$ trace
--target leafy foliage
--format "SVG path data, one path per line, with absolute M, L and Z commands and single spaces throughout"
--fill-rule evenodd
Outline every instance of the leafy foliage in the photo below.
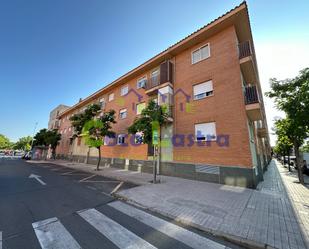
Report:
M 42 129 L 34 136 L 34 140 L 33 145 L 38 146 L 48 146 L 50 145 L 53 150 L 55 150 L 58 144 L 61 139 L 61 134 L 59 134 L 57 130 L 52 130 Z
M 10 141 L 7 137 L 1 134 L 0 135 L 0 149 L 11 149 L 13 145 L 12 141 L 11 143 Z
M 276 128 L 279 130 L 284 131 L 284 133 L 289 142 L 293 144 L 295 152 L 296 158 L 296 163 L 298 167 L 299 179 L 302 184 L 304 182 L 301 170 L 300 163 L 299 147 L 303 144 L 305 139 L 309 136 L 309 72 L 309 68 L 305 68 L 307 69 L 302 70 L 298 76 L 293 79 L 287 79 L 283 80 L 271 79 L 271 91 L 265 94 L 270 97 L 274 98 L 277 108 L 285 112 L 287 117 L 276 123 Z M 281 144 L 283 141 L 281 137 Z
M 167 123 L 168 115 L 166 111 L 166 107 L 158 105 L 155 101 L 151 100 L 148 104 L 146 108 L 142 111 L 140 117 L 136 118 L 133 123 L 129 128 L 128 126 L 128 132 L 131 134 L 135 134 L 138 132 L 142 132 L 143 134 L 143 142 L 147 144 L 151 144 L 152 142 L 152 126 L 153 122 L 157 122 L 161 126 L 166 124 Z
M 97 166 L 97 170 L 99 170 L 99 168 L 101 157 L 101 146 L 103 145 L 105 136 L 110 137 L 111 137 L 115 136 L 115 132 L 112 131 L 112 124 L 116 123 L 115 118 L 115 111 L 113 110 L 109 110 L 111 111 L 106 112 L 98 119 L 92 119 L 88 121 L 87 121 L 82 130 L 82 134 L 81 134 L 85 139 L 85 143 L 90 147 L 94 147 L 98 149 L 99 153 L 99 158 Z
M 115 111 L 113 110 L 109 110 L 111 111 L 106 112 L 98 119 L 93 119 L 87 122 L 84 126 L 82 132 L 81 136 L 85 137 L 86 144 L 91 147 L 95 147 L 98 148 L 102 145 L 103 145 L 104 141 L 103 141 L 106 136 L 108 137 L 112 137 L 116 134 L 111 130 L 113 122 L 114 123 L 116 123 L 115 118 Z
M 294 120 L 304 127 L 308 129 L 309 125 L 309 68 L 300 71 L 300 75 L 293 79 L 287 79 L 283 80 L 271 79 L 271 91 L 267 93 L 268 96 L 275 99 L 275 102 L 278 108 L 286 113 L 289 118 Z
M 88 106 L 84 112 L 76 114 L 71 117 L 70 118 L 71 123 L 74 128 L 74 132 L 73 137 L 76 137 L 82 134 L 83 127 L 84 127 L 87 122 L 91 120 L 97 115 L 101 108 L 98 104 L 93 104 L 89 106 Z
M 19 138 L 19 139 L 14 145 L 14 149 L 28 151 L 32 148 L 31 147 L 32 137 L 30 136 L 25 136 L 27 137 L 23 137 Z
M 309 142 L 308 140 L 306 144 L 302 146 L 301 150 L 302 152 L 306 152 L 309 153 Z

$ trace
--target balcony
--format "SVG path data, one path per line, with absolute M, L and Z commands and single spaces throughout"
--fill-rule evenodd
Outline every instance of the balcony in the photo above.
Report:
M 248 116 L 251 121 L 255 121 L 263 119 L 262 118 L 261 106 L 258 92 L 256 86 L 247 86 L 246 88 L 245 86 L 244 97 L 246 107 L 246 111 Z
M 252 47 L 250 41 L 246 41 L 244 42 L 243 42 L 238 45 L 239 55 L 240 65 L 243 77 L 244 77 L 245 82 L 256 83 L 257 81 L 257 72 L 253 59 L 253 52 Z
M 52 126 L 52 129 L 59 129 L 60 128 L 60 124 L 58 120 L 57 121 L 56 120 Z
M 251 46 L 249 41 L 244 41 L 246 42 L 243 42 L 238 45 L 239 49 L 239 59 L 243 59 L 244 58 L 252 55 L 252 53 Z
M 146 93 L 146 94 L 151 95 L 157 92 L 158 89 L 166 85 L 171 85 L 172 88 L 173 78 L 173 64 L 169 61 L 164 61 L 160 66 L 157 72 L 152 74 L 150 78 L 147 82 L 145 87 Z
M 258 137 L 262 138 L 266 138 L 267 136 L 267 129 L 265 128 L 257 128 L 257 133 Z

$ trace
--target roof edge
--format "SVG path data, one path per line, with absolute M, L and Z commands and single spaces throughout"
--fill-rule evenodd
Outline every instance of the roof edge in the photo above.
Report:
M 156 55 L 152 57 L 143 63 L 129 71 L 115 80 L 98 90 L 81 101 L 75 104 L 60 114 L 59 113 L 59 118 L 88 102 L 93 98 L 122 80 L 123 80 L 139 70 L 140 70 L 152 62 L 159 59 L 159 58 L 172 52 L 173 50 L 189 41 L 201 33 L 202 33 L 216 25 L 231 15 L 235 14 L 243 9 L 247 9 L 247 4 L 245 0 L 238 5 L 233 8 L 222 15 L 218 17 L 202 27 L 192 33 L 169 47 Z

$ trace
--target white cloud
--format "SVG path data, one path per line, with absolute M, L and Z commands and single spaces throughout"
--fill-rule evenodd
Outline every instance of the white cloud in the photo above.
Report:
M 304 68 L 309 66 L 309 45 L 302 41 L 293 41 L 290 39 L 288 40 L 264 42 L 256 42 L 255 47 L 257 58 L 259 70 L 259 74 L 263 92 L 270 91 L 269 79 L 274 77 L 278 79 L 292 78 L 298 75 L 299 71 Z M 280 112 L 275 108 L 273 100 L 269 99 L 264 96 L 265 107 L 266 111 L 267 119 L 270 133 L 272 133 L 271 129 L 273 126 L 273 121 L 274 117 L 279 116 L 283 117 L 284 113 Z M 275 143 L 276 137 L 272 134 L 270 134 L 270 141 L 273 146 Z

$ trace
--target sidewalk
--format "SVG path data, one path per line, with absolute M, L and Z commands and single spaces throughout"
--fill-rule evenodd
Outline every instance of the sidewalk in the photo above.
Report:
M 273 160 L 265 174 L 265 180 L 259 185 L 258 190 L 254 190 L 196 181 L 175 178 L 168 181 L 164 184 L 150 185 L 142 186 L 122 191 L 118 193 L 119 196 L 143 207 L 162 214 L 186 224 L 194 226 L 202 230 L 221 236 L 252 246 L 263 247 L 269 246 L 277 248 L 286 248 L 290 249 L 299 248 L 309 248 L 305 241 L 308 243 L 308 210 L 304 212 L 305 208 L 300 208 L 301 204 L 309 201 L 308 197 L 309 191 L 307 188 L 295 183 L 284 175 L 282 171 L 287 171 Z M 290 199 L 294 202 L 292 206 Z M 283 181 L 280 179 L 282 174 Z
M 142 185 L 137 187 L 117 192 L 118 196 L 134 204 L 162 214 L 181 222 L 211 233 L 230 239 L 235 242 L 263 248 L 268 247 L 293 249 L 297 248 L 302 249 L 309 248 L 309 189 L 294 182 L 298 180 L 295 173 L 290 173 L 280 164 L 273 160 L 264 176 L 264 182 L 260 183 L 257 190 L 229 186 L 165 176 L 160 176 L 162 183 L 153 185 L 148 182 L 152 180 L 152 174 L 141 173 L 111 168 L 104 168 L 101 172 L 94 171 L 95 165 L 72 163 L 65 161 L 46 162 L 53 163 L 76 169 Z

